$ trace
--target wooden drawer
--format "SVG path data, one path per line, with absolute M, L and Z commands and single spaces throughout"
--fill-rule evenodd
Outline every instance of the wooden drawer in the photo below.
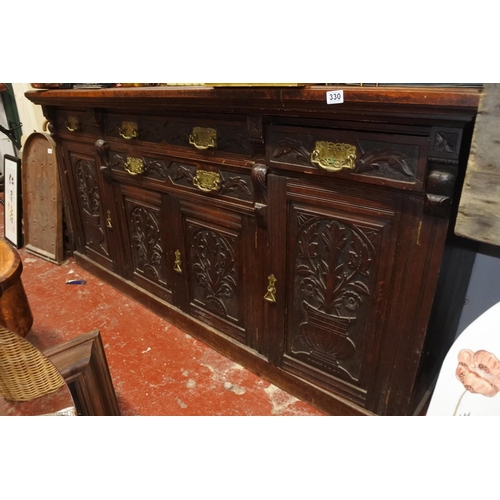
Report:
M 339 177 L 368 183 L 386 185 L 420 192 L 423 188 L 429 137 L 410 136 L 328 129 L 287 126 L 270 126 L 267 135 L 266 157 L 268 165 L 313 174 Z
M 111 143 L 105 158 L 103 171 L 105 175 L 110 175 L 120 181 L 131 182 L 137 184 L 148 185 L 153 189 L 160 191 L 167 191 L 171 188 L 202 194 L 210 198 L 218 198 L 233 202 L 242 202 L 247 205 L 253 204 L 253 186 L 251 176 L 251 169 L 247 166 L 223 166 L 214 162 L 201 161 L 157 154 L 141 148 L 121 147 Z
M 74 109 L 63 109 L 57 112 L 55 121 L 56 129 L 58 133 L 64 136 L 66 135 L 75 138 L 83 138 L 86 136 L 90 136 L 93 138 L 99 137 L 101 133 L 99 122 L 99 118 L 90 110 Z
M 253 147 L 250 141 L 247 125 L 246 117 L 216 118 L 195 117 L 189 118 L 172 116 L 168 117 L 133 115 L 107 114 L 105 118 L 105 134 L 107 139 L 128 141 L 140 143 L 165 144 L 174 147 L 184 148 L 190 151 L 208 155 L 215 155 L 227 153 L 245 156 L 249 157 L 253 155 Z

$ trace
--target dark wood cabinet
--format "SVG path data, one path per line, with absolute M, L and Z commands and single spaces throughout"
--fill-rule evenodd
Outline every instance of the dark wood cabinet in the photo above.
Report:
M 80 264 L 219 351 L 330 414 L 408 415 L 419 411 L 455 332 L 474 255 L 471 245 L 453 236 L 454 209 L 464 171 L 480 91 L 476 89 L 345 89 L 345 103 L 339 107 L 326 105 L 324 87 L 297 89 L 121 89 L 27 92 L 28 99 L 43 105 L 60 157 L 66 215 L 73 237 L 74 256 Z

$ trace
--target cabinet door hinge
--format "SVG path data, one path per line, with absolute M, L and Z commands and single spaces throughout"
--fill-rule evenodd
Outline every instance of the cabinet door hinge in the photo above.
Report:
M 256 230 L 255 232 L 255 247 L 256 251 L 258 247 L 258 234 Z

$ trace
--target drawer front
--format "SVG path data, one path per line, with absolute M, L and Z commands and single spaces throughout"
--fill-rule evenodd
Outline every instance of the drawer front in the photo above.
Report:
M 160 190 L 162 186 L 176 187 L 218 198 L 253 203 L 253 188 L 250 169 L 234 167 L 234 171 L 227 167 L 222 169 L 218 165 L 211 163 L 157 155 L 153 156 L 143 152 L 131 150 L 127 153 L 114 148 L 109 151 L 108 156 L 109 160 L 108 167 L 114 174 L 120 176 L 126 175 L 133 179 L 147 179 L 151 184 L 155 184 Z
M 98 137 L 101 133 L 99 121 L 99 117 L 90 110 L 76 110 L 64 109 L 58 111 L 55 120 L 56 129 L 59 134 L 75 137 L 83 137 L 87 136 Z
M 250 141 L 246 119 L 220 119 L 208 120 L 204 118 L 196 118 L 188 119 L 176 117 L 132 116 L 109 114 L 105 116 L 105 133 L 108 138 L 139 142 L 144 142 L 156 144 L 167 144 L 171 146 L 186 148 L 192 151 L 207 154 L 227 153 L 246 156 L 253 156 L 253 147 Z
M 276 126 L 271 126 L 268 132 L 266 156 L 269 165 L 287 169 L 321 175 L 334 176 L 367 183 L 386 185 L 417 191 L 422 190 L 428 147 L 428 137 L 407 136 L 315 128 Z

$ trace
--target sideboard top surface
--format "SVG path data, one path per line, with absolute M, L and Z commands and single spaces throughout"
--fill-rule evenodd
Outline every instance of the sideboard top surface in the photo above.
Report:
M 418 88 L 390 87 L 311 86 L 300 88 L 267 88 L 260 87 L 246 88 L 180 87 L 143 87 L 103 89 L 39 90 L 28 91 L 25 96 L 36 104 L 55 106 L 76 106 L 138 109 L 143 108 L 158 109 L 174 107 L 181 105 L 187 107 L 216 107 L 227 110 L 240 109 L 252 109 L 256 112 L 269 111 L 276 111 L 293 108 L 304 112 L 319 111 L 323 113 L 335 115 L 343 110 L 354 110 L 367 109 L 390 112 L 396 110 L 400 113 L 406 109 L 410 112 L 418 108 L 418 112 L 434 113 L 446 110 L 453 113 L 476 114 L 482 89 L 474 88 L 452 88 L 422 87 Z M 326 101 L 326 92 L 337 89 L 344 89 L 344 103 L 339 105 L 329 105 Z

